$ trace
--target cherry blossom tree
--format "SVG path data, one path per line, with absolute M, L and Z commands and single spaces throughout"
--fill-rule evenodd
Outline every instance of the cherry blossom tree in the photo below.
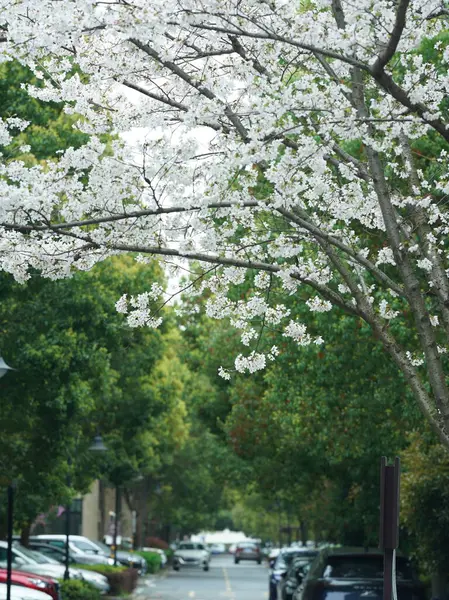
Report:
M 191 294 L 209 288 L 208 313 L 241 329 L 245 351 L 235 359 L 236 370 L 254 372 L 276 357 L 279 348 L 264 348 L 259 336 L 264 327 L 275 327 L 301 345 L 323 343 L 322 337 L 307 324 L 293 321 L 281 295 L 299 294 L 312 313 L 339 307 L 369 325 L 402 373 L 427 419 L 449 449 L 449 396 L 446 353 L 449 341 L 448 218 L 445 199 L 449 189 L 447 158 L 449 148 L 448 95 L 449 79 L 448 9 L 441 0 L 101 0 L 1 0 L 1 60 L 16 59 L 29 66 L 42 81 L 42 87 L 28 87 L 28 94 L 45 101 L 63 102 L 67 113 L 80 115 L 77 127 L 91 137 L 84 147 L 64 151 L 57 162 L 30 167 L 8 157 L 7 148 L 16 132 L 28 126 L 13 115 L 1 122 L 0 141 L 4 148 L 0 185 L 0 265 L 21 281 L 34 269 L 51 278 L 70 276 L 74 269 L 88 269 L 112 254 L 134 253 L 141 262 L 157 256 L 169 265 L 184 265 L 186 260 L 204 265 L 203 279 L 188 283 Z M 132 325 L 158 326 L 159 287 L 130 298 L 125 294 L 116 304 Z M 254 291 L 238 299 L 230 292 L 249 276 L 254 278 Z M 145 133 L 133 147 L 123 137 L 131 129 Z M 103 133 L 117 133 L 116 141 L 108 149 L 99 139 Z

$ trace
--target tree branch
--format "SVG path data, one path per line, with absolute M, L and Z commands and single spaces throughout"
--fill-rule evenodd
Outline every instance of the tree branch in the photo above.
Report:
M 166 214 L 185 213 L 207 209 L 216 209 L 229 208 L 237 206 L 248 207 L 255 207 L 259 206 L 259 202 L 255 201 L 249 201 L 244 203 L 238 204 L 230 202 L 216 203 L 212 203 L 206 206 L 192 207 L 178 207 L 174 206 L 166 208 L 160 207 L 156 209 L 148 209 L 113 215 L 63 223 L 40 225 L 18 225 L 14 223 L 2 223 L 0 226 L 8 230 L 12 230 L 24 233 L 29 233 L 35 231 L 56 231 L 78 227 L 82 227 L 104 223 L 115 222 L 128 219 L 142 218 L 148 216 L 156 216 Z
M 395 23 L 389 40 L 385 48 L 379 55 L 371 69 L 372 75 L 380 74 L 391 59 L 396 51 L 398 45 L 400 41 L 406 22 L 406 15 L 410 0 L 399 0 L 396 13 Z
M 202 95 L 208 99 L 216 101 L 223 105 L 224 113 L 244 141 L 248 140 L 248 133 L 240 119 L 230 106 L 221 102 L 217 96 L 208 88 L 197 82 L 185 71 L 172 61 L 167 60 L 163 60 L 153 48 L 147 44 L 144 44 L 137 39 L 131 38 L 129 41 L 138 48 L 181 79 L 190 86 L 198 91 Z
M 292 212 L 282 208 L 277 208 L 278 211 L 289 220 L 294 222 L 308 231 L 317 239 L 327 243 L 343 251 L 349 257 L 370 271 L 376 279 L 402 297 L 406 297 L 404 289 L 391 279 L 370 261 L 362 255 L 356 252 L 337 238 L 322 231 L 309 220 L 309 216 L 305 212 L 298 209 Z

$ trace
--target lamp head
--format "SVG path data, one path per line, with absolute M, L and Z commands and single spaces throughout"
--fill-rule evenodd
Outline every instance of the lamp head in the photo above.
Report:
M 90 451 L 95 452 L 104 452 L 108 450 L 107 446 L 104 443 L 102 439 L 101 435 L 96 435 L 90 447 L 89 448 Z
M 12 367 L 8 366 L 2 357 L 0 357 L 0 378 L 4 376 L 8 371 L 13 370 L 14 370 Z

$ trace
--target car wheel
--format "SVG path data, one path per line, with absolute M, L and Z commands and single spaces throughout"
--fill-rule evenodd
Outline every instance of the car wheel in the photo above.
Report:
M 173 564 L 173 568 L 175 571 L 179 571 L 180 569 L 179 565 L 175 564 L 174 566 Z
M 239 559 L 235 558 L 234 561 L 235 564 L 239 564 Z
M 209 571 L 209 564 L 205 564 L 203 567 L 204 572 L 205 571 Z
M 258 565 L 261 565 L 262 562 L 261 559 L 258 559 L 257 562 Z

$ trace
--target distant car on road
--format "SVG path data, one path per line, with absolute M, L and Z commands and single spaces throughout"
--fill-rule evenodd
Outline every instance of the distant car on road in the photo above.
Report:
M 255 560 L 260 565 L 262 561 L 262 555 L 261 551 L 259 547 L 256 543 L 250 542 L 243 542 L 238 544 L 234 556 L 234 563 L 238 565 L 241 560 Z
M 321 551 L 312 564 L 306 578 L 297 589 L 292 600 L 339 600 L 344 597 L 353 600 L 383 600 L 383 553 L 380 549 L 342 548 L 328 548 Z M 425 586 L 417 579 L 412 570 L 408 559 L 404 556 L 398 555 L 396 559 L 396 572 L 397 594 L 398 600 L 426 600 Z
M 211 554 L 222 554 L 226 553 L 226 548 L 225 544 L 219 543 L 213 543 L 215 544 L 210 544 L 209 543 L 208 548 Z
M 190 542 L 186 541 L 179 544 L 173 556 L 173 569 L 178 572 L 181 568 L 190 567 L 199 567 L 208 572 L 210 565 L 210 553 L 202 543 Z

